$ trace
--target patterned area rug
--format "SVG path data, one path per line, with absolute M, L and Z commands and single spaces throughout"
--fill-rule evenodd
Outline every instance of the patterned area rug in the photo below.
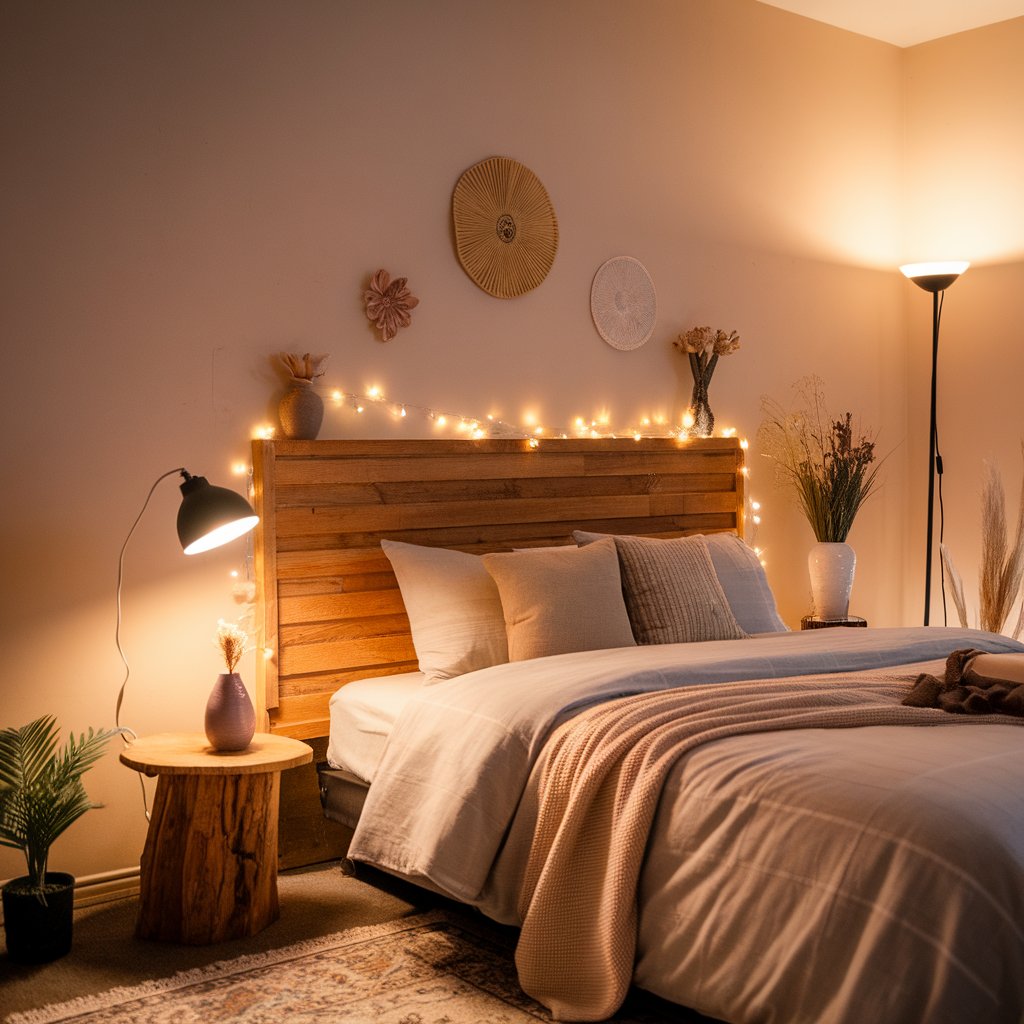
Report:
M 518 989 L 510 943 L 475 927 L 473 921 L 443 910 L 378 925 L 351 930 L 261 954 L 225 961 L 174 976 L 9 1016 L 9 1024 L 214 1024 L 243 1020 L 248 1024 L 442 1024 L 517 1024 L 552 1020 L 546 1010 Z M 658 1024 L 669 1019 L 651 1008 L 626 1006 L 614 1020 L 623 1024 Z

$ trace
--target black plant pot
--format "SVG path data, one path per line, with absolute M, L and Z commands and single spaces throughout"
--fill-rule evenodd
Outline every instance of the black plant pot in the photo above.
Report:
M 3 886 L 2 897 L 5 931 L 8 955 L 13 962 L 28 964 L 48 963 L 70 953 L 72 942 L 74 877 L 68 873 L 48 872 L 45 876 L 45 905 L 36 893 L 30 889 L 28 875 L 15 878 Z

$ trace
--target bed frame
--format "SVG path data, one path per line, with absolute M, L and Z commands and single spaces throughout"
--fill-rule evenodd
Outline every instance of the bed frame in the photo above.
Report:
M 562 439 L 253 441 L 254 501 L 260 520 L 255 543 L 258 648 L 256 694 L 260 729 L 305 740 L 314 747 L 314 761 L 325 758 L 329 698 L 340 686 L 357 679 L 415 670 L 416 658 L 400 592 L 379 540 L 386 538 L 477 553 L 571 543 L 571 530 L 667 537 L 730 530 L 744 536 L 744 452 L 737 438 Z M 325 835 L 317 806 L 313 767 L 292 770 L 282 781 L 281 866 L 294 866 L 338 856 L 345 837 Z

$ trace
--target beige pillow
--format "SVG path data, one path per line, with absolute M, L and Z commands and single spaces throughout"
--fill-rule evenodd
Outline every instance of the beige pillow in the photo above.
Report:
M 652 538 L 616 536 L 612 538 L 616 546 L 621 568 L 625 601 L 634 634 L 639 644 L 680 643 L 743 638 L 747 635 L 737 623 L 715 571 L 705 539 L 701 536 L 685 537 L 668 540 Z M 573 537 L 586 544 L 586 534 L 577 531 Z
M 505 625 L 497 587 L 478 556 L 448 549 L 427 547 L 382 539 L 381 545 L 394 570 L 410 622 L 413 643 L 426 683 L 435 682 L 508 661 Z
M 510 662 L 558 654 L 635 645 L 623 597 L 618 558 L 613 541 L 609 539 L 579 548 L 567 547 L 482 555 L 482 561 L 497 585 L 503 609 Z

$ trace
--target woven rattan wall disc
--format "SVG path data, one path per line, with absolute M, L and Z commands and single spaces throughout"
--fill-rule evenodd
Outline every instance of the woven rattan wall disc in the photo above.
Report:
M 655 289 L 646 268 L 636 259 L 629 257 L 616 257 L 602 264 L 595 275 L 592 286 L 591 301 L 592 315 L 599 334 L 610 345 L 619 350 L 630 350 L 642 346 L 652 335 L 656 321 L 657 305 Z
M 542 283 L 554 262 L 558 244 L 558 227 L 554 209 L 544 186 L 532 171 L 516 161 L 505 157 L 492 157 L 469 168 L 460 178 L 453 193 L 452 210 L 458 259 L 466 273 L 481 288 L 497 298 L 511 298 L 532 290 Z

